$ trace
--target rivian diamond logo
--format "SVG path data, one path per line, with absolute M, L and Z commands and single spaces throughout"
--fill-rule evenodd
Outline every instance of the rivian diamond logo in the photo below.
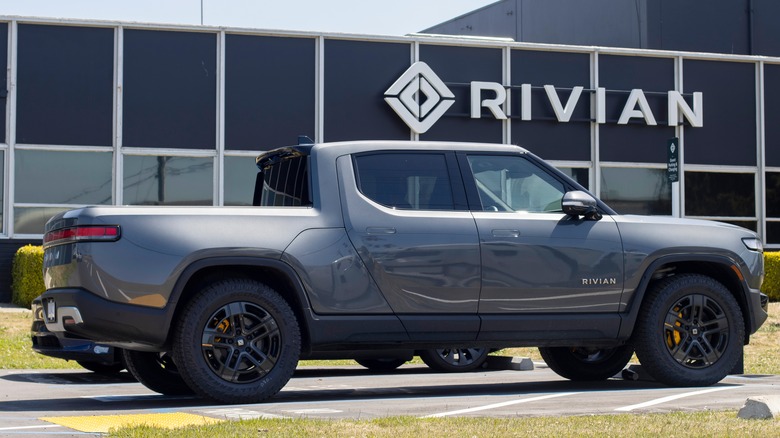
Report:
M 385 100 L 390 106 L 415 133 L 422 134 L 428 131 L 433 125 L 454 103 L 454 95 L 449 89 L 425 62 L 415 62 L 385 93 Z

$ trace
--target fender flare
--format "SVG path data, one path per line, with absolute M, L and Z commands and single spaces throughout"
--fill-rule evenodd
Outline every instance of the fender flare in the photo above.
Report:
M 627 311 L 621 314 L 621 325 L 618 336 L 624 340 L 631 338 L 639 312 L 641 308 L 653 274 L 661 266 L 672 263 L 693 262 L 700 262 L 720 265 L 726 268 L 735 278 L 740 286 L 740 291 L 731 291 L 740 293 L 735 295 L 744 315 L 746 305 L 749 299 L 749 287 L 741 273 L 740 265 L 733 259 L 723 254 L 673 254 L 662 256 L 650 263 L 643 273 L 642 278 L 628 306 Z M 733 270 L 734 266 L 740 271 L 739 278 Z M 745 321 L 749 325 L 747 317 Z

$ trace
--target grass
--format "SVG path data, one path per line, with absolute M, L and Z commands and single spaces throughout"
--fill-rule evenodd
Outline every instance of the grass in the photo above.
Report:
M 168 430 L 146 427 L 123 428 L 112 432 L 111 437 L 194 437 L 217 436 L 246 437 L 391 437 L 395 438 L 418 437 L 584 437 L 659 437 L 721 437 L 725 436 L 754 437 L 775 437 L 780 435 L 780 420 L 744 420 L 737 418 L 735 411 L 717 412 L 706 411 L 694 413 L 649 414 L 645 415 L 630 414 L 563 417 L 473 418 L 463 417 L 439 419 L 419 419 L 412 417 L 389 417 L 366 420 L 349 420 L 287 419 L 228 421 L 214 425 Z

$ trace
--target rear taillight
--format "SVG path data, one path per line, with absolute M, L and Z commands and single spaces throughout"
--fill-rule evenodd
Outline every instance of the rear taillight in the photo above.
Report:
M 91 225 L 87 226 L 79 226 L 59 229 L 50 231 L 44 235 L 43 242 L 44 247 L 48 247 L 61 244 L 76 242 L 99 241 L 115 241 L 119 239 L 120 235 L 120 227 L 115 225 L 107 226 L 98 226 Z

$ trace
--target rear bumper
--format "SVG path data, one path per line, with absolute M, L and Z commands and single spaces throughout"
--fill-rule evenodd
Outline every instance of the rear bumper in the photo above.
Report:
M 161 309 L 119 303 L 102 298 L 85 290 L 76 288 L 70 289 L 50 289 L 41 296 L 44 320 L 48 331 L 55 333 L 67 333 L 79 336 L 95 342 L 108 343 L 119 346 L 123 344 L 142 345 L 149 347 L 161 347 L 166 344 L 169 325 L 168 312 L 165 308 Z M 53 302 L 54 313 L 50 314 L 50 306 Z

